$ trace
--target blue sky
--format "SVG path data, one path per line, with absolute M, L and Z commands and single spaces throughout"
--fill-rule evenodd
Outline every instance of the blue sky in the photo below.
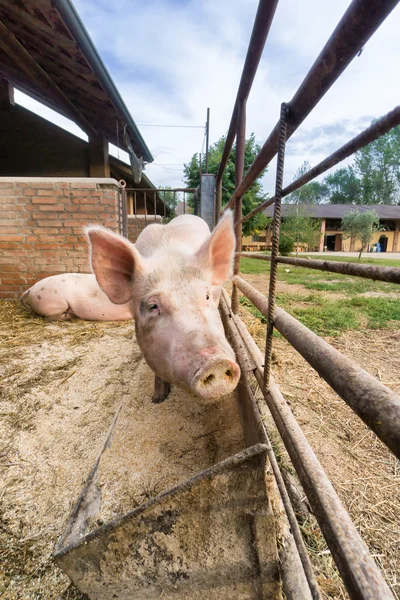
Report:
M 155 164 L 147 166 L 146 173 L 156 185 L 182 185 L 182 164 L 189 161 L 193 153 L 202 151 L 203 129 L 174 129 L 146 127 L 140 128 L 140 124 L 204 125 L 207 106 L 211 109 L 210 141 L 215 142 L 228 128 L 257 6 L 256 0 L 115 0 L 75 0 L 75 5 L 81 17 L 155 159 Z M 399 67 L 400 61 L 400 9 L 399 5 L 369 41 L 360 57 L 356 58 L 290 140 L 287 147 L 285 185 L 292 180 L 297 169 L 305 159 L 313 165 L 365 128 L 373 118 L 383 115 L 399 103 L 400 91 Z M 258 143 L 263 143 L 278 119 L 280 102 L 290 100 L 349 4 L 347 0 L 280 0 L 275 17 L 248 103 L 247 132 L 254 132 Z M 272 194 L 274 186 L 274 162 L 264 178 L 264 190 Z M 22 100 L 19 94 L 16 99 L 29 107 L 33 106 L 32 100 Z M 52 118 L 46 109 L 39 109 L 42 115 Z M 60 116 L 53 119 L 61 124 Z M 72 129 L 65 119 L 64 126 Z

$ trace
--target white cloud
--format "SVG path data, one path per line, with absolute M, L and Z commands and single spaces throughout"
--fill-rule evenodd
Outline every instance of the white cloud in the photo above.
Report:
M 228 128 L 257 6 L 256 0 L 205 0 L 199 3 L 192 0 L 114 0 L 113 4 L 105 0 L 75 0 L 76 7 L 96 46 L 117 85 L 136 123 L 201 125 L 205 123 L 207 105 L 211 108 L 211 143 L 215 142 Z M 290 182 L 296 170 L 305 159 L 315 164 L 333 150 L 364 129 L 371 117 L 379 117 L 393 108 L 398 102 L 400 87 L 397 75 L 400 56 L 398 33 L 400 26 L 400 11 L 397 7 L 370 40 L 360 57 L 356 58 L 288 143 L 285 183 Z M 257 141 L 262 144 L 277 121 L 281 102 L 290 100 L 349 4 L 347 0 L 332 2 L 316 0 L 287 0 L 280 2 L 248 103 L 246 131 L 255 133 Z M 200 129 L 170 129 L 142 127 L 141 132 L 155 158 L 155 164 L 147 167 L 146 172 L 156 185 L 182 185 L 182 174 L 179 165 L 190 160 L 193 153 L 201 151 L 204 132 Z M 264 180 L 266 191 L 273 193 L 275 174 L 272 164 Z

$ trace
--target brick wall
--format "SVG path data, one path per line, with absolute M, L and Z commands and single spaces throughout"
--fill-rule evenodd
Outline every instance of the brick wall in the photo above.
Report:
M 90 223 L 98 223 L 118 232 L 118 183 L 111 179 L 20 178 L 0 178 L 0 298 L 18 298 L 25 289 L 44 277 L 64 272 L 90 272 L 87 243 L 83 234 L 83 228 Z
M 144 215 L 140 215 L 136 216 L 132 215 L 128 215 L 128 239 L 133 243 L 135 243 L 139 235 L 147 225 L 154 223 L 162 224 L 162 218 L 160 215 L 156 215 L 156 219 L 155 220 L 154 215 L 150 216 L 150 215 L 145 219 Z

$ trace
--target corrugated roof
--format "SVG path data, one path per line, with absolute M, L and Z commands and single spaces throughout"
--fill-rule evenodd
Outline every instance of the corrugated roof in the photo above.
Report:
M 342 219 L 345 213 L 352 209 L 356 209 L 364 212 L 372 209 L 376 211 L 380 219 L 400 219 L 400 206 L 392 205 L 359 205 L 337 204 L 300 204 L 300 206 L 306 210 L 310 216 L 317 218 Z M 293 204 L 282 204 L 282 215 L 283 217 L 290 213 L 290 207 L 293 207 Z M 264 214 L 269 217 L 273 216 L 274 207 L 271 205 L 264 210 Z
M 153 158 L 75 9 L 70 0 L 1 0 L 0 5 L 0 74 L 18 89 L 74 121 L 90 136 L 103 136 L 110 142 L 122 148 L 126 148 L 122 138 L 124 124 L 136 155 L 151 163 Z M 119 123 L 117 135 L 117 118 Z

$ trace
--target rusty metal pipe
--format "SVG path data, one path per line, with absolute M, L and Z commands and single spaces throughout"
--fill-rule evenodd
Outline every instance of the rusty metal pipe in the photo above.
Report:
M 253 339 L 253 353 L 258 357 L 255 375 L 266 402 L 305 492 L 351 598 L 363 600 L 371 600 L 379 598 L 381 600 L 393 600 L 393 596 L 382 575 L 369 553 L 368 549 L 351 520 L 308 441 L 272 377 L 269 390 L 265 390 L 263 383 L 262 363 L 263 357 Z
M 235 165 L 235 176 L 236 184 L 238 186 L 243 177 L 244 167 L 244 161 L 246 134 L 246 99 L 238 103 L 236 156 Z M 234 274 L 240 274 L 240 252 L 242 248 L 242 228 L 241 224 L 242 212 L 242 198 L 238 196 L 235 200 L 234 213 L 235 234 L 236 242 L 236 249 L 237 253 L 234 258 Z M 233 285 L 232 292 L 232 309 L 235 314 L 239 309 L 239 296 L 235 285 Z
M 241 100 L 247 100 L 253 83 L 270 28 L 278 2 L 278 0 L 260 0 L 257 11 L 249 44 L 236 99 L 231 120 L 226 139 L 223 153 L 216 178 L 217 185 L 222 179 L 223 175 L 236 135 L 238 102 Z
M 365 423 L 396 456 L 400 459 L 400 398 L 391 390 L 351 360 L 335 349 L 328 343 L 310 330 L 281 308 L 276 307 L 274 314 L 274 326 Z M 268 313 L 268 304 L 264 295 L 239 277 L 235 275 L 234 280 L 236 285 L 266 318 Z
M 328 170 L 370 143 L 400 124 L 400 106 L 398 106 L 378 120 L 365 130 L 337 150 L 303 175 L 282 190 L 282 197 L 285 197 Z M 242 219 L 242 223 L 246 221 L 263 210 L 275 202 L 275 195 L 254 209 L 244 217 Z
M 310 590 L 313 600 L 320 600 L 321 597 L 313 569 L 288 493 L 277 461 L 269 440 L 265 426 L 261 419 L 261 425 L 268 444 L 268 448 L 267 452 L 282 501 L 290 526 L 291 530 L 299 555 Z M 229 303 L 229 296 L 223 288 L 222 293 L 220 306 L 225 318 L 224 321 L 229 331 L 229 337 L 235 351 L 242 373 L 246 372 L 246 361 L 242 359 L 243 353 L 240 338 L 241 338 L 250 356 L 254 361 L 260 373 L 262 373 L 262 366 L 259 361 L 261 353 L 258 355 L 251 348 L 251 344 L 249 344 L 249 337 L 253 341 L 246 327 L 238 315 L 236 315 L 230 310 Z
M 288 140 L 367 42 L 376 30 L 395 7 L 399 0 L 353 0 L 322 51 L 307 74 L 301 85 L 289 104 L 290 116 L 287 131 Z M 235 197 L 243 195 L 273 158 L 277 152 L 278 146 L 279 126 L 278 122 L 250 167 L 244 178 L 228 203 L 228 207 L 232 206 Z
M 325 260 L 308 259 L 291 257 L 277 257 L 277 263 L 286 264 L 345 275 L 360 277 L 374 280 L 400 284 L 400 267 L 379 266 L 363 264 L 340 262 Z M 241 256 L 258 260 L 271 261 L 271 255 L 256 255 L 250 252 L 240 252 Z

